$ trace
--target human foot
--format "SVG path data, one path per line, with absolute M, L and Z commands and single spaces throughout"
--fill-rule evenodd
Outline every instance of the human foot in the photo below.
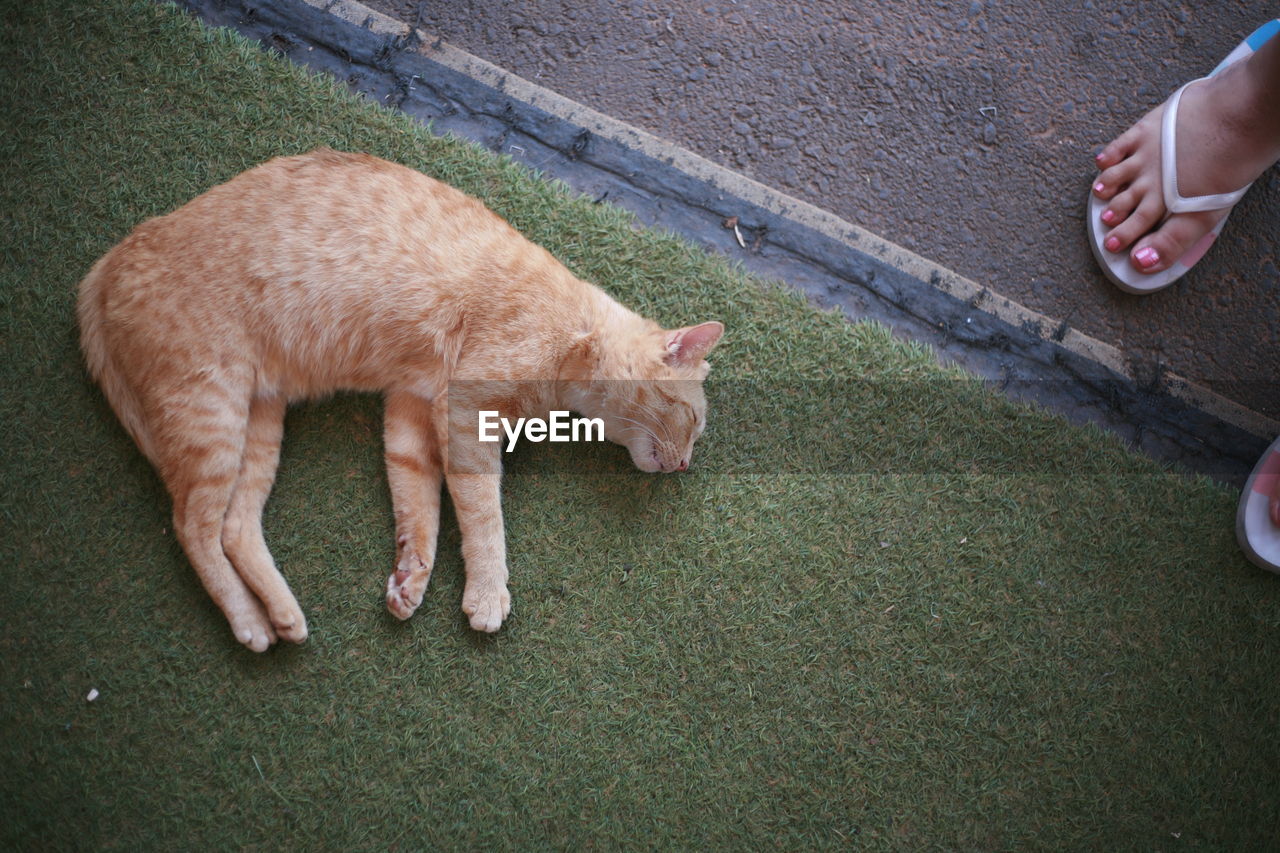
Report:
M 1145 292 L 1163 287 L 1185 272 L 1210 247 L 1238 194 L 1280 157 L 1280 115 L 1273 106 L 1280 94 L 1280 39 L 1269 37 L 1280 25 L 1268 24 L 1237 50 L 1244 58 L 1226 65 L 1216 74 L 1193 83 L 1150 112 L 1098 154 L 1096 161 L 1101 171 L 1092 188 L 1089 225 L 1096 255 L 1110 277 L 1124 289 Z M 1166 177 L 1162 169 L 1166 153 L 1173 153 L 1177 166 Z M 1174 127 L 1165 127 L 1167 111 Z
M 1280 472 L 1271 476 L 1271 482 L 1268 487 L 1264 483 L 1264 488 L 1270 492 L 1269 497 L 1269 517 L 1273 526 L 1280 529 Z
M 1247 481 L 1237 511 L 1237 539 L 1246 556 L 1257 565 L 1270 571 L 1280 573 L 1280 438 L 1278 438 L 1262 456 Z

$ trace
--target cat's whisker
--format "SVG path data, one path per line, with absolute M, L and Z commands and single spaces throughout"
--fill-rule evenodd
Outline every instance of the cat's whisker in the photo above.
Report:
M 629 401 L 643 414 L 651 416 L 651 420 L 660 426 L 665 427 L 665 420 L 664 413 L 652 404 L 636 399 Z
M 637 425 L 629 429 L 634 430 L 639 430 L 650 437 L 656 442 L 660 441 L 659 437 L 653 429 L 639 421 L 621 416 L 615 416 L 619 420 L 628 422 Z
M 645 410 L 646 413 L 651 415 L 657 429 L 662 430 L 663 436 L 659 436 L 656 431 L 650 431 L 655 441 L 660 442 L 672 443 L 670 436 L 670 428 L 662 414 L 651 405 L 637 401 L 636 405 Z

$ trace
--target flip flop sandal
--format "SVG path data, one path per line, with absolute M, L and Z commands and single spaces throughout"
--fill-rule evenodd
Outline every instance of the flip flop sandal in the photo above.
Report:
M 1120 289 L 1133 294 L 1149 294 L 1169 286 L 1186 273 L 1208 250 L 1224 227 L 1227 217 L 1222 220 L 1167 269 L 1159 273 L 1145 274 L 1138 272 L 1131 263 L 1128 252 L 1114 253 L 1106 250 L 1103 244 L 1109 230 L 1101 222 L 1100 216 L 1109 204 L 1089 191 L 1086 217 L 1091 248 L 1105 275 Z M 1187 87 L 1209 78 L 1203 77 L 1183 85 L 1166 101 L 1161 126 L 1161 171 L 1163 195 L 1166 209 L 1165 219 L 1174 214 L 1225 209 L 1233 207 L 1252 184 L 1230 193 L 1190 197 L 1183 197 L 1178 191 L 1176 168 L 1176 122 L 1180 98 Z M 1224 68 L 1249 56 L 1280 31 L 1280 18 L 1260 27 L 1232 51 L 1209 76 L 1214 76 Z
M 1276 439 L 1260 459 L 1246 482 L 1237 511 L 1236 527 L 1237 539 L 1242 550 L 1251 561 L 1260 567 L 1272 572 L 1280 573 L 1280 528 L 1270 518 L 1270 501 L 1280 488 L 1280 438 Z

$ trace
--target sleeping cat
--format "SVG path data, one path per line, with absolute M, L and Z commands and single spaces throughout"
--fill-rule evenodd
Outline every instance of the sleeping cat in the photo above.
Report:
M 488 409 L 512 420 L 566 409 L 603 420 L 606 438 L 626 446 L 635 465 L 648 472 L 684 471 L 705 422 L 705 357 L 724 332 L 716 321 L 668 331 L 624 308 L 595 286 L 582 281 L 479 202 L 416 171 L 372 157 L 324 150 L 270 161 L 204 193 L 173 213 L 143 223 L 95 264 L 81 284 L 77 312 L 87 364 L 125 428 L 158 471 L 172 497 L 175 530 L 190 561 L 242 644 L 261 652 L 278 639 L 301 643 L 308 636 L 305 617 L 265 545 L 260 516 L 276 474 L 286 403 L 343 389 L 385 393 L 384 450 L 396 520 L 397 558 L 385 590 L 388 609 L 403 620 L 422 602 L 435 557 L 442 482 L 447 483 L 461 530 L 466 579 L 462 607 L 474 630 L 496 632 L 511 608 L 499 489 L 501 444 L 477 441 L 477 412 Z

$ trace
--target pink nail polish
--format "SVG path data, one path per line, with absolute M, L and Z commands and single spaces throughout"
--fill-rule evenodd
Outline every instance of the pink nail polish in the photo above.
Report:
M 1107 238 L 1104 243 L 1104 247 L 1111 252 L 1117 252 L 1120 248 L 1120 241 L 1118 237 L 1111 236 Z
M 1141 249 L 1134 253 L 1134 258 L 1143 269 L 1149 269 L 1159 263 L 1160 259 L 1158 252 L 1152 247 L 1148 246 Z
M 1113 225 L 1117 217 L 1115 213 L 1110 208 L 1103 211 L 1100 217 L 1101 221 L 1105 224 L 1109 225 Z
M 1105 185 L 1101 182 L 1097 182 L 1093 187 L 1094 193 L 1102 193 L 1105 189 Z

